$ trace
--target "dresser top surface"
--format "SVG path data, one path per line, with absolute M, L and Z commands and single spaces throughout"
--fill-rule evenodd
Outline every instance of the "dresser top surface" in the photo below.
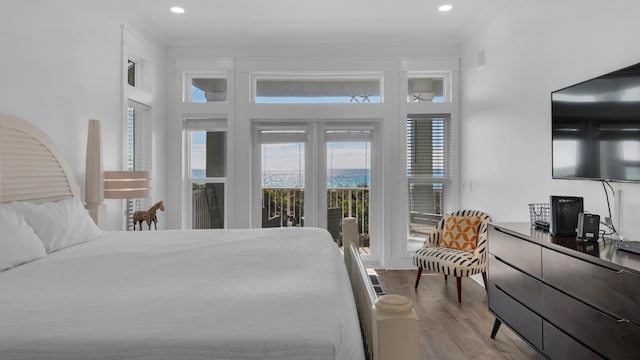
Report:
M 611 266 L 615 268 L 627 269 L 640 274 L 640 254 L 633 253 L 621 250 L 615 248 L 614 242 L 610 240 L 594 242 L 586 241 L 574 237 L 562 236 L 552 236 L 547 232 L 537 229 L 528 222 L 512 223 L 492 223 L 491 225 L 507 233 L 555 250 L 596 263 L 606 266 Z

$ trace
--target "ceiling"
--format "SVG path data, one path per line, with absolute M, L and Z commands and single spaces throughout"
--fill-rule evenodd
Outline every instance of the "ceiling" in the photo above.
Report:
M 159 30 L 158 38 L 169 46 L 206 46 L 264 44 L 346 44 L 384 44 L 403 45 L 427 43 L 456 44 L 471 32 L 474 25 L 482 21 L 502 0 L 320 0 L 316 1 L 300 0 L 122 0 L 130 7 L 148 20 L 155 29 Z M 445 3 L 452 4 L 454 9 L 446 13 L 439 12 L 436 7 Z M 181 6 L 186 10 L 184 14 L 174 14 L 169 11 L 170 6 Z

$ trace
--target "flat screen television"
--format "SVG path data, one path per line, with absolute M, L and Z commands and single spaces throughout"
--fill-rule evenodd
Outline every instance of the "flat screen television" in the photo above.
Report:
M 565 88 L 551 92 L 552 114 L 552 178 L 557 179 L 581 179 L 640 182 L 640 63 Z

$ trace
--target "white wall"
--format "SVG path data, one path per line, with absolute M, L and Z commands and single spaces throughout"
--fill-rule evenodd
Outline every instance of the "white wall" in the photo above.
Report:
M 3 1 L 0 13 L 0 112 L 22 117 L 44 130 L 58 146 L 69 163 L 84 196 L 85 157 L 88 119 L 100 119 L 102 123 L 104 155 L 104 168 L 111 170 L 122 169 L 124 165 L 123 142 L 124 121 L 122 111 L 121 26 L 125 24 L 134 28 L 139 27 L 140 21 L 128 19 L 125 14 L 131 14 L 115 2 L 71 0 L 59 1 L 37 0 L 17 1 Z M 111 230 L 120 224 L 115 218 L 123 216 L 122 202 L 109 200 L 109 226 Z M 164 138 L 164 126 L 159 126 L 154 136 Z M 161 181 L 155 186 L 161 190 L 165 187 Z M 164 119 L 161 112 L 158 119 Z
M 549 195 L 575 195 L 585 197 L 585 210 L 604 216 L 608 213 L 602 183 L 591 181 L 551 180 L 551 147 L 550 92 L 617 69 L 640 62 L 640 49 L 638 45 L 640 2 L 623 0 L 601 1 L 567 0 L 563 1 L 545 0 L 540 1 L 512 0 L 504 3 L 505 7 L 495 13 L 486 26 L 462 43 L 462 117 L 462 207 L 483 209 L 489 212 L 495 221 L 528 221 L 528 203 L 548 201 Z M 614 187 L 622 190 L 622 234 L 628 238 L 640 239 L 640 226 L 636 226 L 640 207 L 640 184 L 614 183 Z M 477 57 L 482 50 L 485 55 L 485 67 L 477 69 Z

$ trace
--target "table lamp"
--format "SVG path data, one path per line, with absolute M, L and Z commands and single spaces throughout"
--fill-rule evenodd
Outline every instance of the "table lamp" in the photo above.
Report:
M 104 171 L 104 197 L 108 199 L 127 199 L 127 204 L 126 215 L 128 220 L 131 216 L 130 211 L 129 200 L 139 198 L 149 197 L 151 194 L 151 177 L 149 171 Z

